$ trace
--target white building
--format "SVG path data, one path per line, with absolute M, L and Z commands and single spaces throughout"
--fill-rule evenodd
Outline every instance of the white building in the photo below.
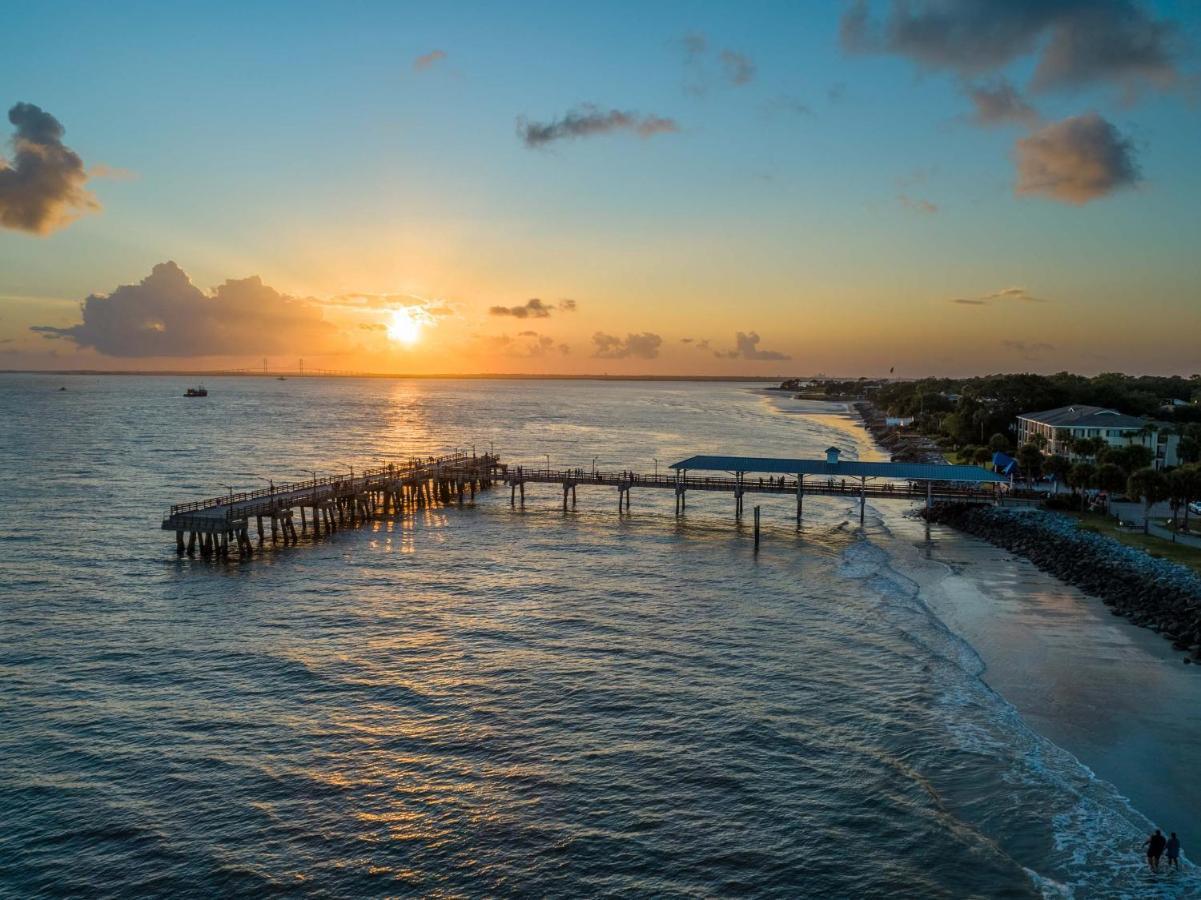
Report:
M 1016 425 L 1018 446 L 1026 445 L 1036 434 L 1046 438 L 1044 453 L 1071 456 L 1068 441 L 1085 438 L 1101 438 L 1114 447 L 1140 444 L 1153 450 L 1155 454 L 1153 466 L 1160 469 L 1178 465 L 1177 451 L 1178 435 L 1168 432 L 1166 426 L 1148 419 L 1122 414 L 1115 410 L 1092 406 L 1078 405 L 1037 412 L 1024 413 L 1017 416 Z M 1148 431 L 1148 425 L 1159 430 Z

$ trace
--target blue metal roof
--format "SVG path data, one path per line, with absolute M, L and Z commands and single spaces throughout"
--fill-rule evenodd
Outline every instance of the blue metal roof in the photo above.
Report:
M 888 478 L 921 481 L 994 482 L 1008 483 L 1004 477 L 978 466 L 897 462 L 875 462 L 841 461 L 831 463 L 826 460 L 699 455 L 671 464 L 670 469 L 689 470 L 802 475 L 814 475 L 834 478 L 847 477 Z

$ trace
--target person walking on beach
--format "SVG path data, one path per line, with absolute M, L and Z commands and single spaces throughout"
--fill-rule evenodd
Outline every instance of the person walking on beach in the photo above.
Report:
M 1151 836 L 1145 841 L 1143 846 L 1147 848 L 1147 855 L 1148 863 L 1152 871 L 1158 873 L 1159 869 L 1159 862 L 1167 842 L 1160 829 L 1157 828 Z
M 1181 846 L 1180 840 L 1175 832 L 1171 832 L 1169 838 L 1166 843 L 1166 852 L 1168 868 L 1179 870 L 1179 858 Z

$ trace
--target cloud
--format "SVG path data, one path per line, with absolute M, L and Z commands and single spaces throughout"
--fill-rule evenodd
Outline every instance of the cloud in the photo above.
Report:
M 972 120 L 976 125 L 987 126 L 1009 124 L 1036 125 L 1040 118 L 1036 110 L 1024 100 L 1011 83 L 1002 78 L 990 84 L 968 87 L 968 95 L 976 109 Z
M 653 359 L 658 356 L 662 340 L 660 335 L 649 332 L 643 332 L 639 334 L 628 333 L 625 339 L 597 331 L 592 338 L 594 349 L 593 358 L 615 359 L 630 358 Z
M 454 310 L 443 302 L 406 294 L 347 293 L 316 301 L 325 306 L 344 307 L 354 309 L 388 310 L 405 309 L 419 309 L 433 318 L 447 317 L 454 314 Z
M 416 72 L 426 71 L 442 60 L 446 59 L 447 53 L 440 49 L 434 49 L 426 54 L 416 57 L 413 63 L 413 70 Z
M 795 97 L 784 95 L 769 103 L 764 108 L 769 112 L 781 112 L 801 116 L 811 116 L 815 113 L 810 106 L 801 100 Z
M 849 53 L 886 53 L 904 56 L 926 70 L 949 70 L 965 78 L 998 72 L 1016 60 L 1033 55 L 1036 60 L 1030 87 L 1036 91 L 1078 87 L 1105 82 L 1116 84 L 1131 92 L 1146 84 L 1163 89 L 1175 86 L 1181 79 L 1175 60 L 1180 51 L 1179 27 L 1173 22 L 1158 20 L 1141 0 L 889 0 L 884 20 L 874 21 L 869 0 L 856 0 L 841 19 L 841 41 Z
M 918 198 L 912 198 L 907 195 L 902 193 L 897 198 L 899 203 L 905 208 L 925 214 L 936 214 L 939 210 L 939 206 L 929 201 Z
M 115 167 L 103 163 L 99 163 L 92 166 L 88 171 L 88 178 L 105 179 L 119 181 L 130 181 L 135 180 L 139 177 L 137 173 L 131 170 Z
M 516 338 L 505 335 L 493 336 L 484 339 L 487 344 L 509 356 L 523 358 L 531 358 L 542 357 L 556 353 L 560 355 L 570 355 L 570 347 L 565 343 L 556 342 L 555 338 L 530 330 L 518 332 Z
M 84 214 L 100 208 L 94 196 L 85 189 L 88 174 L 80 157 L 62 142 L 65 130 L 56 118 L 31 103 L 17 103 L 9 110 L 8 119 L 16 129 L 11 141 L 14 155 L 11 163 L 0 157 L 0 226 L 39 235 L 47 235 Z
M 734 87 L 741 87 L 751 83 L 755 77 L 757 68 L 752 58 L 746 54 L 730 49 L 723 49 L 712 58 L 709 53 L 710 43 L 704 33 L 694 32 L 686 35 L 674 43 L 682 49 L 686 76 L 684 87 L 687 92 L 699 96 L 707 94 L 712 83 L 717 78 L 722 78 Z M 720 74 L 715 74 L 714 66 L 718 67 Z
M 510 307 L 500 306 L 492 306 L 489 310 L 490 315 L 497 316 L 508 316 L 520 319 L 535 318 L 546 318 L 550 316 L 553 308 L 537 298 L 532 298 L 522 305 Z
M 1011 287 L 977 297 L 967 298 L 956 298 L 949 301 L 955 304 L 971 306 L 988 306 L 996 302 L 1013 301 L 1028 303 L 1047 303 L 1046 299 L 1031 295 L 1025 288 L 1017 287 Z
M 1138 183 L 1140 175 L 1132 144 L 1108 121 L 1094 112 L 1051 123 L 1015 143 L 1018 176 L 1015 193 L 1021 196 L 1040 195 L 1071 204 L 1080 205 Z
M 208 295 L 193 284 L 183 270 L 172 261 L 157 264 L 150 275 L 136 285 L 122 285 L 108 295 L 91 295 L 81 304 L 82 323 L 66 328 L 35 326 L 31 329 L 47 338 L 69 340 L 81 348 L 93 348 L 104 355 L 120 357 L 182 357 L 290 353 L 336 353 L 348 349 L 335 326 L 324 320 L 321 306 L 313 300 L 286 296 L 263 284 L 259 276 L 227 280 Z
M 1019 354 L 1026 360 L 1038 360 L 1046 353 L 1056 349 L 1053 344 L 1042 342 L 1028 342 L 1017 340 L 1006 340 L 1002 342 L 1002 346 Z
M 558 140 L 588 137 L 622 131 L 630 132 L 645 140 L 659 134 L 678 132 L 679 127 L 676 121 L 670 118 L 651 115 L 646 116 L 614 109 L 604 111 L 591 104 L 583 104 L 569 111 L 561 118 L 544 123 L 531 122 L 522 117 L 517 120 L 517 133 L 528 148 L 539 148 Z
M 573 312 L 577 310 L 578 305 L 576 300 L 568 298 L 559 300 L 557 305 L 560 310 L 566 312 Z
M 791 356 L 781 352 L 757 349 L 761 339 L 757 332 L 744 333 L 740 331 L 736 335 L 736 348 L 727 352 L 715 351 L 715 356 L 722 358 L 756 360 L 789 360 Z
M 753 61 L 747 56 L 741 53 L 726 49 L 721 52 L 720 57 L 727 79 L 735 86 L 744 86 L 753 80 L 756 73 L 756 67 Z

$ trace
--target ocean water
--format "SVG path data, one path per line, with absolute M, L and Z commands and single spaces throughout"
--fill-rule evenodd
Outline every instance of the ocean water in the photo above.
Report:
M 981 657 L 930 609 L 920 538 L 901 504 L 871 506 L 865 529 L 844 500 L 808 498 L 799 533 L 788 499 L 763 499 L 764 541 L 758 557 L 727 496 L 690 496 L 687 516 L 675 519 L 670 492 L 634 491 L 631 515 L 618 515 L 614 489 L 580 487 L 578 507 L 563 513 L 557 487 L 528 487 L 525 509 L 511 509 L 507 489 L 483 493 L 473 506 L 440 508 L 225 563 L 178 557 L 159 521 L 170 503 L 411 455 L 492 446 L 508 462 L 649 470 L 697 452 L 816 456 L 832 443 L 861 458 L 876 452 L 842 407 L 796 402 L 751 384 L 211 379 L 207 400 L 184 400 L 185 378 L 0 376 L 0 892 L 7 896 L 517 896 L 1014 897 L 1201 896 L 1195 869 L 1153 879 L 1136 852 L 1151 823 L 1110 783 L 1037 731 L 984 680 Z

